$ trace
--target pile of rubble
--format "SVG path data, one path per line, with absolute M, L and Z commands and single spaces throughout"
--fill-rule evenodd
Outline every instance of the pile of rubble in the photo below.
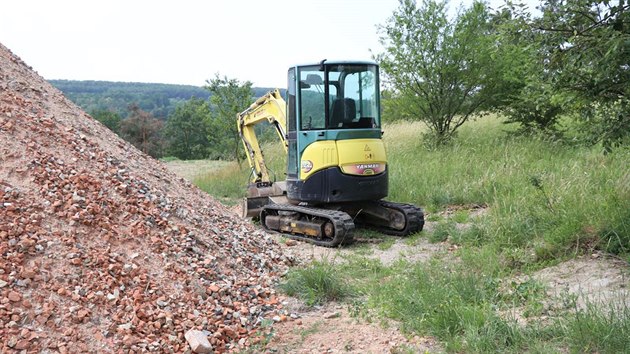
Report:
M 237 351 L 255 343 L 260 322 L 277 314 L 278 300 L 273 290 L 274 281 L 288 262 L 278 245 L 268 236 L 241 221 L 222 205 L 119 138 L 79 109 L 0 43 L 0 352 L 180 352 L 190 349 L 184 333 L 203 333 L 215 352 Z

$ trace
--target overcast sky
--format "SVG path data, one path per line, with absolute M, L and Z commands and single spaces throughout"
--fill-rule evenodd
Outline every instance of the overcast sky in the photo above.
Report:
M 243 81 L 248 80 L 258 87 L 286 87 L 286 69 L 293 64 L 316 62 L 322 59 L 371 59 L 371 50 L 376 53 L 382 50 L 378 40 L 377 24 L 384 24 L 398 5 L 398 0 L 217 0 L 211 1 L 175 0 L 0 0 L 0 41 L 47 79 L 97 80 L 202 85 L 216 73 Z M 459 1 L 453 0 L 450 7 L 455 8 Z M 502 4 L 503 0 L 492 0 L 492 4 Z

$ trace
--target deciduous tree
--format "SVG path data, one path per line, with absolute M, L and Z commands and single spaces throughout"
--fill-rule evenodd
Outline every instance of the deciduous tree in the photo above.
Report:
M 206 88 L 211 92 L 210 102 L 212 113 L 212 117 L 209 122 L 209 129 L 208 139 L 210 142 L 210 152 L 212 158 L 233 158 L 240 162 L 241 156 L 241 148 L 242 144 L 238 133 L 236 117 L 238 113 L 246 109 L 252 102 L 252 83 L 248 81 L 244 82 L 240 82 L 236 79 L 230 79 L 216 74 L 214 79 L 208 80 Z
M 120 128 L 121 136 L 142 151 L 154 157 L 161 157 L 163 147 L 163 143 L 161 133 L 163 126 L 163 122 L 155 118 L 149 113 L 140 109 L 137 105 L 134 104 L 129 107 L 130 113 L 129 117 L 122 122 Z
M 564 110 L 565 102 L 567 98 L 563 92 L 556 89 L 553 84 L 553 72 L 545 69 L 545 64 L 549 61 L 550 53 L 541 43 L 543 37 L 541 33 L 530 28 L 531 16 L 527 8 L 520 4 L 509 3 L 508 6 L 493 14 L 492 23 L 497 45 L 494 54 L 496 59 L 493 72 L 496 76 L 498 97 L 493 108 L 507 117 L 507 122 L 520 124 L 520 133 L 543 133 L 558 136 L 557 124 Z
M 493 71 L 493 56 L 494 44 L 488 11 L 484 3 L 476 2 L 453 18 L 448 17 L 445 1 L 423 0 L 419 7 L 414 0 L 400 0 L 399 7 L 384 25 L 380 27 L 381 39 L 385 51 L 375 56 L 384 72 L 385 82 L 392 98 L 396 100 L 403 114 L 425 122 L 431 130 L 438 142 L 448 141 L 460 126 L 483 109 L 492 105 L 496 95 Z
M 202 159 L 207 157 L 210 144 L 208 138 L 211 113 L 208 101 L 195 98 L 192 99 L 176 107 L 174 113 L 169 116 L 164 131 L 164 135 L 168 142 L 168 154 L 184 160 L 191 159 Z
M 590 129 L 593 142 L 602 142 L 607 150 L 630 136 L 630 3 L 626 0 L 606 0 L 602 1 L 580 0 L 545 0 L 541 6 L 542 16 L 534 21 L 532 27 L 543 34 L 543 44 L 551 55 L 545 69 L 554 73 L 554 84 L 556 89 L 574 95 L 574 109 Z
M 120 131 L 120 124 L 122 120 L 120 116 L 116 113 L 112 111 L 104 110 L 99 110 L 93 111 L 90 115 L 97 120 L 107 127 L 112 131 L 118 134 Z

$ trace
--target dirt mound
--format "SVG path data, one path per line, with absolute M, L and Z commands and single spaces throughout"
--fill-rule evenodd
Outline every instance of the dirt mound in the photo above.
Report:
M 243 223 L 224 207 L 121 139 L 83 112 L 0 43 L 0 352 L 126 352 L 131 351 L 179 352 L 188 348 L 184 335 L 190 328 L 205 331 L 216 352 L 247 346 L 261 319 L 273 316 L 277 300 L 271 286 L 286 260 L 277 244 L 268 236 Z

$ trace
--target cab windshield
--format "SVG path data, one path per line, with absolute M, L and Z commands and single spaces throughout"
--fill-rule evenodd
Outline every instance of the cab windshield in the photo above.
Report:
M 302 67 L 300 71 L 300 126 L 301 130 L 346 129 L 380 128 L 380 115 L 378 97 L 379 89 L 377 66 L 365 64 L 335 64 L 325 66 L 325 70 L 321 71 L 321 66 Z

